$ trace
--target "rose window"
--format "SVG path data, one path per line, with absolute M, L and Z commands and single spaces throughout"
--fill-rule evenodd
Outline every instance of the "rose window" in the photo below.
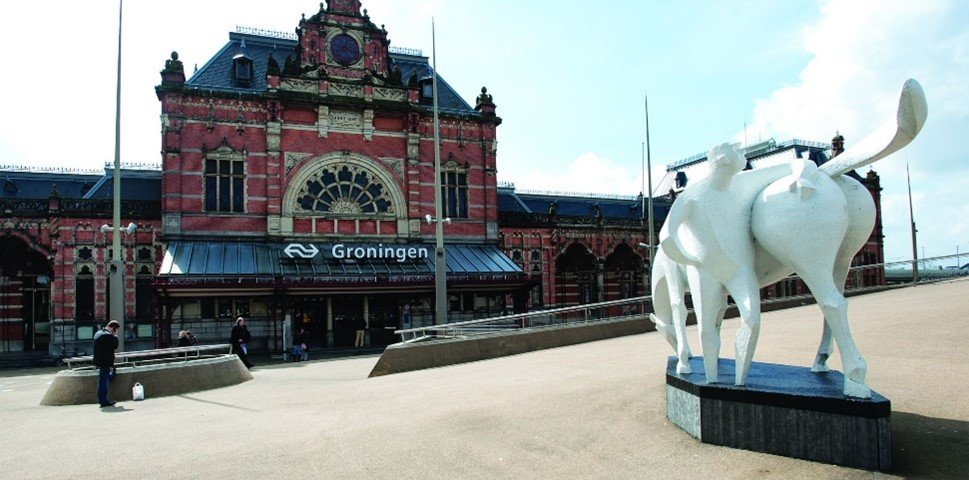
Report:
M 346 165 L 332 165 L 323 168 L 308 179 L 297 197 L 297 204 L 303 211 L 355 216 L 389 214 L 393 214 L 393 206 L 385 187 L 370 172 L 358 167 Z

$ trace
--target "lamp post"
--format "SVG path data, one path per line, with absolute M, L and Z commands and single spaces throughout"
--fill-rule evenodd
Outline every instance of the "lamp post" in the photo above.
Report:
M 101 230 L 104 235 L 109 231 L 113 231 L 113 244 L 112 249 L 113 255 L 109 267 L 110 293 L 110 318 L 107 320 L 115 320 L 119 322 L 122 334 L 119 338 L 119 349 L 123 349 L 124 339 L 124 315 L 123 311 L 124 305 L 124 273 L 125 264 L 120 244 L 120 237 L 122 233 L 126 235 L 132 235 L 137 229 L 137 224 L 133 223 L 129 223 L 127 227 L 120 229 L 115 228 L 108 224 L 102 225 Z M 120 316 L 117 312 L 121 312 Z
M 434 149 L 434 166 L 435 232 L 436 247 L 435 252 L 435 311 L 434 324 L 447 323 L 446 267 L 446 259 L 443 241 L 443 218 L 441 192 L 441 172 L 439 126 L 438 105 L 437 71 L 436 66 L 436 44 L 434 22 L 432 17 L 432 87 L 433 109 Z
M 908 196 L 910 211 L 910 216 L 913 258 L 912 260 L 913 276 L 913 285 L 918 285 L 919 274 L 918 269 L 918 261 L 917 246 L 916 231 L 917 233 L 916 225 L 914 221 L 914 212 L 912 203 L 911 186 L 908 163 L 906 163 L 906 171 L 908 191 Z
M 123 254 L 121 250 L 121 235 L 120 202 L 121 191 L 120 186 L 120 152 L 121 98 L 121 53 L 123 0 L 119 0 L 118 46 L 117 69 L 116 100 L 115 143 L 113 179 L 113 227 L 112 248 L 113 254 L 110 267 L 111 300 L 110 305 L 111 317 L 119 322 L 121 334 L 119 338 L 118 351 L 124 351 L 124 271 Z

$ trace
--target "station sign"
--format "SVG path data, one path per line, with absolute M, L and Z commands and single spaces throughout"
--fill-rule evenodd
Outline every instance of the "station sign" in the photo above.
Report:
M 283 255 L 289 258 L 310 259 L 320 255 L 324 258 L 330 258 L 340 260 L 388 260 L 402 263 L 409 260 L 424 259 L 429 258 L 429 248 L 424 246 L 391 245 L 377 244 L 346 244 L 342 243 L 328 244 L 313 244 L 289 243 L 282 250 Z

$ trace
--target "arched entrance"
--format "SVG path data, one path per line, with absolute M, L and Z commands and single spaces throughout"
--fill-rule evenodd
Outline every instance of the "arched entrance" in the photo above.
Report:
M 561 306 L 581 304 L 596 302 L 598 298 L 597 259 L 582 243 L 574 243 L 555 259 L 556 295 L 556 303 Z
M 643 258 L 625 243 L 620 243 L 605 259 L 604 265 L 605 301 L 635 297 L 641 295 Z
M 31 247 L 22 239 L 3 234 L 0 238 L 0 351 L 47 351 L 50 341 L 50 325 L 51 318 L 50 285 L 52 278 L 52 266 L 46 257 Z

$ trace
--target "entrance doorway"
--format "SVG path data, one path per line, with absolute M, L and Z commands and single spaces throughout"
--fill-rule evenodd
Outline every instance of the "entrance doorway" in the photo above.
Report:
M 298 301 L 292 311 L 293 335 L 295 336 L 301 328 L 306 329 L 308 340 L 308 346 L 312 349 L 324 347 L 327 345 L 327 318 L 326 299 L 317 297 L 307 297 Z
M 369 308 L 370 318 L 370 342 L 371 346 L 385 346 L 399 341 L 399 339 L 394 333 L 400 326 L 398 298 L 394 297 L 375 296 L 370 298 Z
M 0 241 L 0 351 L 45 351 L 49 349 L 51 312 L 50 297 L 50 283 L 52 276 L 52 269 L 50 263 L 42 254 L 31 248 L 21 239 L 10 236 L 1 236 Z
M 357 296 L 331 296 L 333 321 L 333 345 L 336 347 L 352 347 L 354 344 L 356 329 L 355 325 L 363 318 L 363 297 Z

